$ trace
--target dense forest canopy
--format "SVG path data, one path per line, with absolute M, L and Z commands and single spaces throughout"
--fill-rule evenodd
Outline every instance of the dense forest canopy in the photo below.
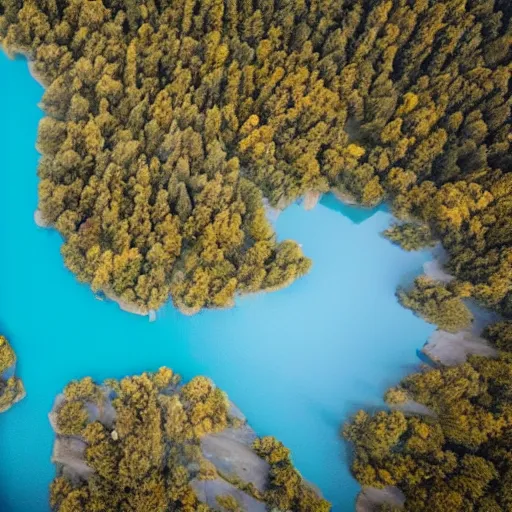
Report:
M 159 307 L 170 294 L 177 305 L 190 310 L 231 304 L 234 294 L 281 287 L 307 271 L 310 263 L 293 241 L 278 243 L 265 216 L 263 198 L 281 207 L 310 191 L 325 192 L 331 189 L 369 206 L 389 198 L 398 217 L 426 222 L 451 254 L 450 268 L 460 280 L 471 284 L 471 295 L 486 305 L 512 314 L 512 257 L 510 147 L 510 82 L 511 4 L 506 0 L 240 0 L 25 0 L 1 0 L 0 35 L 3 47 L 10 53 L 23 52 L 33 61 L 32 70 L 47 88 L 41 103 L 47 115 L 40 124 L 38 146 L 41 153 L 39 198 L 42 217 L 64 235 L 63 256 L 68 267 L 83 281 L 145 309 Z M 429 234 L 408 230 L 416 247 Z
M 100 387 L 89 378 L 69 383 L 50 417 L 62 446 L 83 443 L 82 460 L 76 461 L 76 448 L 70 452 L 51 485 L 50 502 L 52 510 L 60 512 L 108 512 L 112 511 L 155 512 L 180 511 L 184 512 L 241 511 L 245 509 L 236 499 L 236 487 L 254 498 L 260 509 L 305 512 L 327 512 L 331 507 L 302 478 L 291 462 L 289 450 L 273 437 L 255 438 L 253 445 L 254 457 L 260 457 L 268 475 L 264 489 L 259 489 L 250 483 L 235 479 L 227 487 L 235 490 L 234 495 L 220 496 L 214 508 L 198 499 L 194 482 L 219 480 L 220 472 L 201 450 L 200 442 L 206 435 L 220 432 L 229 427 L 231 437 L 244 426 L 239 418 L 232 417 L 227 396 L 206 377 L 197 377 L 182 386 L 179 376 L 166 367 L 157 372 L 107 381 Z M 224 451 L 221 457 L 230 457 Z

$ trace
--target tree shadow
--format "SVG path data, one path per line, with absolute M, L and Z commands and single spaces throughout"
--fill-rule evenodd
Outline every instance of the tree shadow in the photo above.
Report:
M 357 225 L 366 221 L 380 211 L 386 211 L 387 207 L 383 204 L 373 208 L 366 208 L 354 205 L 348 205 L 337 199 L 335 195 L 331 193 L 329 193 L 322 196 L 322 197 L 319 203 L 331 210 L 339 213 L 350 220 Z

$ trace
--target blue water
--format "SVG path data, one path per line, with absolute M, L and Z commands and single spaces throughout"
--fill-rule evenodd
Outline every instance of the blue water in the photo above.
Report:
M 24 60 L 10 61 L 0 54 L 0 96 L 1 100 L 0 151 L 0 331 L 9 337 L 19 357 L 18 373 L 24 381 L 29 396 L 0 417 L 0 511 L 5 512 L 47 512 L 48 485 L 54 473 L 49 459 L 53 440 L 47 417 L 54 397 L 69 380 L 89 375 L 98 380 L 142 372 L 168 365 L 188 379 L 201 373 L 214 379 L 242 409 L 259 435 L 274 434 L 291 448 L 294 460 L 302 474 L 320 487 L 337 512 L 352 510 L 358 486 L 349 473 L 344 445 L 338 437 L 340 423 L 359 407 L 379 405 L 382 392 L 418 364 L 416 352 L 433 329 L 397 304 L 394 294 L 397 284 L 419 272 L 428 253 L 409 254 L 397 249 L 378 234 L 390 223 L 390 215 L 383 210 L 371 212 L 345 207 L 328 197 L 310 213 L 295 205 L 286 210 L 275 223 L 279 237 L 296 239 L 315 263 L 310 274 L 283 291 L 242 298 L 233 310 L 204 312 L 194 317 L 184 317 L 169 306 L 162 310 L 156 323 L 120 311 L 115 304 L 98 301 L 86 286 L 80 285 L 64 267 L 59 251 L 61 240 L 56 231 L 37 228 L 32 217 L 37 204 L 36 152 L 34 148 L 37 125 L 42 113 L 37 107 L 43 89 L 30 77 Z

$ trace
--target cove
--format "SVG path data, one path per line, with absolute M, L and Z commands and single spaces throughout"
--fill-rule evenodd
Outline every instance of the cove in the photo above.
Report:
M 159 311 L 156 323 L 121 311 L 116 304 L 98 301 L 88 287 L 80 284 L 65 268 L 59 252 L 62 238 L 54 231 L 37 228 L 32 217 L 37 205 L 37 153 L 34 147 L 38 122 L 43 113 L 37 108 L 43 89 L 30 77 L 25 60 L 10 61 L 0 52 L 0 97 L 2 117 L 0 125 L 0 236 L 3 244 L 0 254 L 0 329 L 9 339 L 18 356 L 18 374 L 24 381 L 28 397 L 0 417 L 0 511 L 5 512 L 48 512 L 48 485 L 55 473 L 50 458 L 53 438 L 47 416 L 55 396 L 69 380 L 89 375 L 98 381 L 168 366 L 188 379 L 201 373 L 213 379 L 241 409 L 259 435 L 275 435 L 291 449 L 297 468 L 332 501 L 334 512 L 352 511 L 359 485 L 351 478 L 344 445 L 338 436 L 341 423 L 360 407 L 380 406 L 382 393 L 419 363 L 416 352 L 434 329 L 397 304 L 394 293 L 397 285 L 421 272 L 422 264 L 429 259 L 429 252 L 405 253 L 379 235 L 389 224 L 392 216 L 384 210 L 368 211 L 346 207 L 328 196 L 310 213 L 295 205 L 288 208 L 274 223 L 280 239 L 295 238 L 314 263 L 311 273 L 282 291 L 241 298 L 232 310 L 203 312 L 186 318 L 169 305 Z

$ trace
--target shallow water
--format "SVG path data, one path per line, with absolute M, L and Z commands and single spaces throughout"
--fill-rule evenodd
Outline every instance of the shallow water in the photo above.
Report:
M 420 362 L 415 353 L 434 329 L 397 304 L 394 294 L 397 284 L 419 272 L 429 253 L 404 253 L 378 235 L 389 224 L 391 216 L 383 210 L 370 212 L 342 206 L 332 198 L 326 198 L 310 213 L 295 205 L 286 210 L 275 223 L 279 238 L 295 238 L 315 263 L 310 274 L 283 291 L 242 298 L 233 310 L 204 312 L 193 317 L 185 317 L 168 305 L 159 314 L 156 322 L 122 312 L 115 304 L 96 300 L 92 292 L 65 269 L 59 251 L 61 240 L 56 231 L 37 228 L 32 217 L 37 204 L 36 152 L 34 148 L 37 125 L 42 113 L 37 108 L 43 89 L 30 77 L 24 60 L 10 61 L 0 54 L 0 96 L 2 103 L 0 130 L 0 240 L 0 331 L 9 337 L 19 358 L 18 373 L 24 381 L 29 396 L 0 417 L 0 511 L 5 512 L 47 512 L 48 486 L 54 472 L 49 460 L 53 439 L 47 416 L 55 396 L 69 380 L 89 375 L 98 380 L 170 366 L 187 379 L 202 373 L 214 379 L 234 400 L 260 435 L 273 434 L 291 448 L 295 463 L 304 476 L 319 486 L 338 512 L 352 510 L 359 485 L 350 477 L 344 446 L 338 435 L 340 423 L 359 407 L 379 404 L 382 393 Z

